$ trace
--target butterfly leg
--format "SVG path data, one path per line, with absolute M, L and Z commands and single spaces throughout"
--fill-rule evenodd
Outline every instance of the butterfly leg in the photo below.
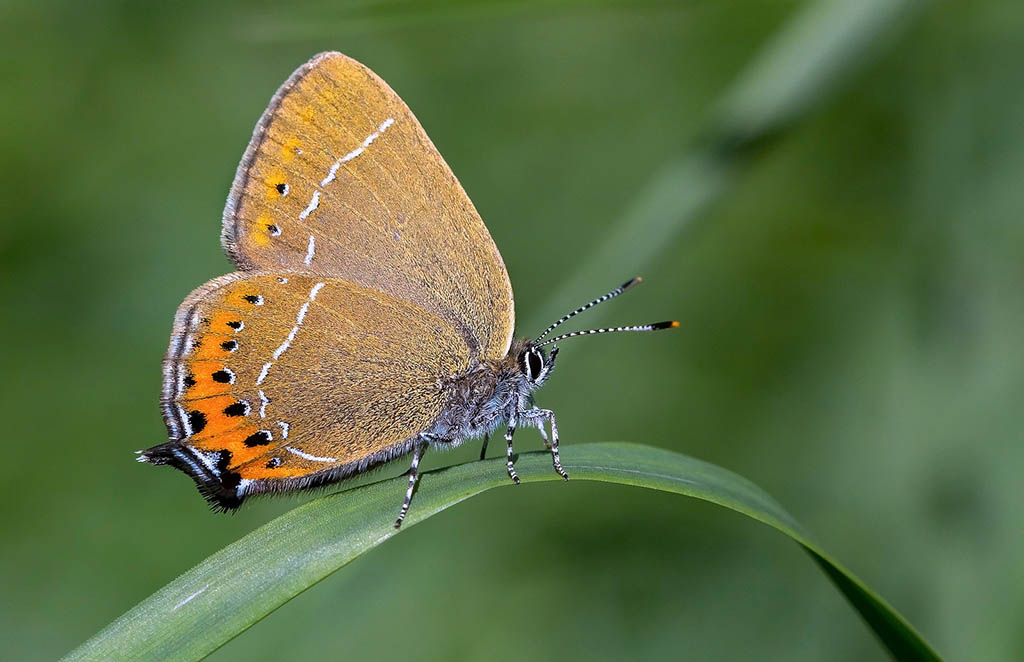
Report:
M 509 476 L 517 486 L 521 482 L 514 468 L 513 451 L 513 438 L 516 427 L 516 420 L 513 416 L 510 420 L 506 430 L 505 437 L 507 444 L 507 451 L 506 455 L 507 461 L 507 471 Z
M 538 425 L 538 429 L 539 433 L 543 440 L 546 449 L 550 451 L 552 448 L 552 446 L 547 433 L 543 424 Z M 532 411 L 540 411 L 539 408 L 535 406 Z
M 559 450 L 559 438 L 556 419 L 553 411 L 544 409 L 535 409 L 524 413 L 528 417 L 541 419 L 541 424 L 539 428 L 542 432 L 543 437 L 543 425 L 545 421 L 549 422 L 551 427 L 551 438 L 548 447 L 552 454 L 553 465 L 556 472 L 565 480 L 569 480 L 569 476 L 561 464 Z
M 484 436 L 480 453 L 480 461 L 484 460 L 486 457 L 486 453 L 490 435 L 488 432 Z
M 551 428 L 551 449 L 553 465 L 557 473 L 565 480 L 569 480 L 569 476 L 562 466 L 559 453 L 559 440 L 556 419 L 553 411 L 547 410 L 547 415 Z
M 419 477 L 418 466 L 424 454 L 427 447 L 427 441 L 421 438 L 416 441 L 413 450 L 413 457 L 411 466 L 408 472 L 409 477 L 409 481 L 403 504 L 398 517 L 394 524 L 396 529 L 401 527 L 402 523 L 408 512 L 414 492 L 418 482 Z

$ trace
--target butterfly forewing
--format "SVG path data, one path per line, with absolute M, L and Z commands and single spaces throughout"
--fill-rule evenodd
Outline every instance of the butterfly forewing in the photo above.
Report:
M 389 86 L 364 66 L 336 52 L 318 55 L 294 73 L 280 89 L 259 122 L 240 165 L 224 213 L 223 240 L 228 253 L 242 270 L 301 270 L 331 275 L 407 300 L 447 321 L 457 329 L 474 355 L 492 359 L 504 356 L 511 342 L 514 320 L 511 286 L 502 259 L 475 208 L 413 114 Z
M 229 508 L 245 494 L 297 487 L 342 477 L 406 452 L 410 442 L 436 420 L 444 404 L 443 379 L 469 367 L 470 349 L 457 329 L 446 320 L 410 302 L 336 278 L 305 272 L 231 274 L 212 281 L 192 294 L 180 307 L 164 369 L 164 412 L 171 438 L 177 440 L 197 466 L 188 468 L 210 499 Z

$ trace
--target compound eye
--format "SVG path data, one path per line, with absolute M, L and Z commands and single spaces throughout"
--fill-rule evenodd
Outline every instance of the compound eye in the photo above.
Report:
M 527 358 L 528 376 L 531 381 L 536 380 L 543 370 L 544 364 L 543 359 L 539 352 L 534 351 L 530 351 Z

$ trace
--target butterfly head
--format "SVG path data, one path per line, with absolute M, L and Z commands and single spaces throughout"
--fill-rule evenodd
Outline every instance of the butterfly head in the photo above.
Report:
M 553 370 L 559 347 L 555 343 L 570 338 L 584 335 L 628 331 L 651 331 L 679 327 L 679 322 L 669 321 L 650 324 L 591 329 L 566 333 L 546 340 L 544 339 L 558 326 L 584 311 L 619 295 L 643 280 L 637 277 L 565 315 L 551 325 L 539 336 L 532 340 L 526 339 L 517 351 L 517 366 L 531 389 L 539 388 L 549 377 Z M 552 345 L 550 351 L 545 350 L 546 345 Z
M 517 360 L 517 364 L 528 385 L 534 389 L 543 385 L 553 371 L 558 350 L 557 346 L 551 348 L 550 352 L 528 341 L 519 353 Z

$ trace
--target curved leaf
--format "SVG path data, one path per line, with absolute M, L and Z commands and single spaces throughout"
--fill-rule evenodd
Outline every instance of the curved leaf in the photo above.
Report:
M 402 476 L 320 497 L 281 516 L 221 550 L 155 593 L 68 655 L 66 660 L 194 660 L 204 657 L 301 592 L 399 532 L 391 526 L 406 479 Z M 901 660 L 938 660 L 938 656 L 898 612 L 827 554 L 777 502 L 749 480 L 714 465 L 669 451 L 628 443 L 596 443 L 570 446 L 563 455 L 563 463 L 575 479 L 603 481 L 665 491 L 713 502 L 772 526 L 804 547 L 854 606 L 894 657 Z M 425 473 L 403 530 L 486 489 L 510 485 L 501 458 L 455 466 Z M 522 454 L 516 464 L 523 482 L 561 479 L 552 471 L 548 452 Z

